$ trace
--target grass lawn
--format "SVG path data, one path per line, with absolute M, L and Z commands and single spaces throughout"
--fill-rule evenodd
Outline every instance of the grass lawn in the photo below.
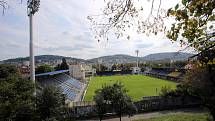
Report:
M 196 113 L 198 114 L 192 113 L 194 114 L 190 113 L 192 114 L 186 113 L 182 113 L 184 114 L 175 114 L 163 116 L 157 117 L 147 119 L 133 120 L 136 121 L 208 121 L 207 118 L 208 120 L 208 115 L 203 113 Z
M 90 82 L 89 85 L 87 92 L 84 98 L 85 101 L 90 101 L 93 99 L 94 93 L 96 89 L 102 88 L 102 85 L 107 84 L 111 84 L 117 81 L 119 81 L 123 83 L 128 91 L 129 91 L 128 94 L 135 100 L 133 101 L 142 100 L 140 99 L 144 96 L 154 96 L 159 95 L 159 92 L 162 86 L 169 86 L 175 89 L 176 83 L 169 81 L 168 81 L 161 79 L 150 77 L 142 75 L 124 75 L 122 76 L 107 76 L 93 77 Z M 157 91 L 156 93 L 156 89 L 157 87 Z

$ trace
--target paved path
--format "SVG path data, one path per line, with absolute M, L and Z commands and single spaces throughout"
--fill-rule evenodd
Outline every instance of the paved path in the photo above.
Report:
M 122 116 L 122 121 L 131 121 L 139 119 L 144 119 L 148 118 L 157 117 L 165 115 L 179 114 L 182 113 L 201 113 L 205 111 L 198 109 L 180 109 L 178 110 L 167 111 L 163 111 L 148 113 L 138 114 L 133 116 L 129 118 L 124 116 L 123 118 Z M 113 118 L 111 119 L 107 119 L 102 121 L 119 121 L 119 118 Z M 83 120 L 86 121 L 100 121 L 98 120 Z

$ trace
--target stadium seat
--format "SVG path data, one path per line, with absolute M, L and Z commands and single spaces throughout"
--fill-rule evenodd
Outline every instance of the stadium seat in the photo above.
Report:
M 40 86 L 45 87 L 43 86 L 53 85 L 61 88 L 64 94 L 66 94 L 68 99 L 72 101 L 75 100 L 76 96 L 78 95 L 77 91 L 81 89 L 83 84 L 77 80 L 73 78 L 68 75 L 64 74 L 59 74 L 61 75 L 58 75 L 44 79 L 38 82 Z

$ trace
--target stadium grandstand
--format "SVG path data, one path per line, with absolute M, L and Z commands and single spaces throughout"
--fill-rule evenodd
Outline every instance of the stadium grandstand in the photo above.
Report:
M 42 88 L 46 86 L 50 86 L 51 85 L 59 87 L 66 96 L 67 94 L 67 102 L 76 101 L 81 101 L 83 97 L 83 94 L 85 90 L 86 86 L 86 84 L 81 82 L 80 81 L 75 79 L 68 75 L 69 71 L 70 70 L 59 70 L 61 71 L 56 71 L 50 72 L 39 74 L 36 75 L 36 80 L 39 87 Z
M 151 70 L 147 71 L 144 72 L 145 75 L 147 75 L 155 77 L 169 80 L 176 81 L 180 81 L 183 77 L 185 75 L 186 69 L 182 69 L 170 68 L 152 68 Z

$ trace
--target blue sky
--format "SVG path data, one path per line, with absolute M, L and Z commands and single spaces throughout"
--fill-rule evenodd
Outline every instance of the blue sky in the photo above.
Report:
M 140 56 L 144 56 L 152 53 L 177 51 L 183 48 L 177 43 L 171 44 L 170 40 L 167 39 L 164 34 L 161 33 L 156 36 L 152 36 L 148 37 L 144 35 L 139 35 L 135 33 L 131 33 L 131 39 L 127 40 L 122 38 L 118 39 L 114 37 L 110 37 L 109 41 L 98 41 L 94 39 L 94 33 L 90 30 L 91 24 L 87 19 L 87 15 L 95 15 L 100 13 L 104 5 L 102 0 L 41 0 L 41 4 L 39 12 L 34 16 L 34 24 L 35 46 L 35 54 L 38 55 L 50 54 L 55 55 L 60 55 L 80 58 L 87 59 L 96 57 L 100 56 L 118 54 L 124 54 L 135 55 L 135 50 L 138 49 L 140 50 Z M 24 0 L 21 5 L 19 0 L 6 0 L 10 3 L 10 8 L 6 11 L 4 16 L 0 16 L 0 60 L 11 58 L 20 57 L 29 55 L 29 21 L 27 16 L 26 5 L 26 1 Z M 174 3 L 173 0 L 166 0 L 162 2 L 162 7 L 168 9 L 168 8 L 177 4 L 178 0 Z M 144 10 L 148 11 L 151 9 L 146 6 Z

